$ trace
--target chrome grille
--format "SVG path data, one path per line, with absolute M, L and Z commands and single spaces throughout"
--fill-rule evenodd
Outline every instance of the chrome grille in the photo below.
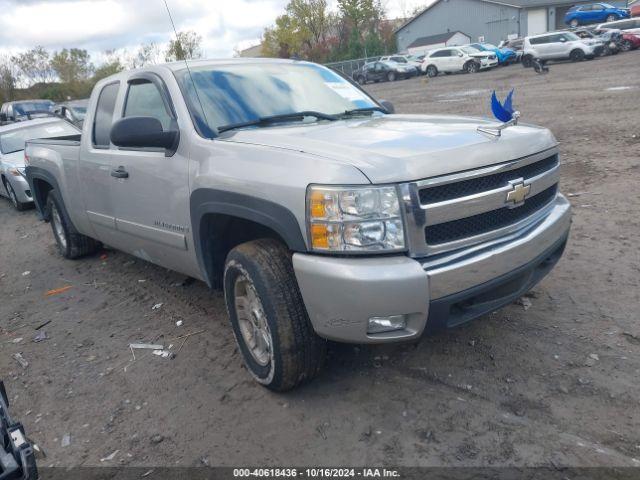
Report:
M 403 196 L 407 221 L 407 232 L 410 254 L 415 257 L 432 255 L 494 240 L 527 227 L 545 216 L 556 197 L 559 174 L 559 162 L 557 148 L 524 158 L 488 167 L 434 178 L 402 185 L 401 190 Z M 526 197 L 517 204 L 507 199 L 516 188 L 529 191 Z

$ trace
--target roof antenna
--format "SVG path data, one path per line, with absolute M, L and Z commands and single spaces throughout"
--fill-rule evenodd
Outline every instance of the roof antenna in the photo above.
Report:
M 186 66 L 190 80 L 194 89 L 195 94 L 203 116 L 204 116 L 204 120 L 208 130 L 212 133 L 205 111 L 198 92 L 198 89 L 195 83 L 189 66 L 187 61 L 186 54 L 181 44 L 179 39 L 177 30 L 174 22 L 168 5 L 167 0 L 163 0 L 175 35 L 177 44 L 179 45 L 184 55 L 184 62 Z

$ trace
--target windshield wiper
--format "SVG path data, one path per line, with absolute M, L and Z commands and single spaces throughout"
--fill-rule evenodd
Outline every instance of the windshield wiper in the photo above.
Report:
M 386 109 L 376 106 L 371 107 L 358 108 L 345 111 L 342 115 L 344 117 L 354 116 L 360 114 L 367 114 L 371 115 L 376 112 L 388 113 Z
M 245 127 L 266 125 L 269 124 L 286 121 L 291 121 L 302 120 L 306 117 L 314 117 L 318 119 L 334 121 L 337 120 L 336 116 L 324 113 L 312 111 L 304 111 L 298 112 L 261 117 L 257 119 L 218 127 L 218 132 L 221 133 L 226 131 Z

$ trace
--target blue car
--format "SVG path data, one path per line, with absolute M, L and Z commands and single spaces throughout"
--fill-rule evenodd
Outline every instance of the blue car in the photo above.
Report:
M 615 7 L 607 3 L 594 3 L 590 4 L 580 5 L 571 7 L 565 16 L 564 20 L 565 24 L 574 27 L 581 25 L 614 21 L 623 19 L 630 18 L 630 10 L 628 9 Z
M 517 53 L 513 50 L 509 48 L 499 48 L 491 44 L 487 43 L 474 43 L 469 45 L 481 51 L 487 51 L 495 53 L 497 58 L 500 65 L 506 65 L 517 62 L 518 58 Z

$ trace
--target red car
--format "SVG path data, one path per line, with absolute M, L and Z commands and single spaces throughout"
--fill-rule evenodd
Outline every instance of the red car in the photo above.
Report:
M 640 35 L 628 33 L 623 33 L 622 38 L 621 47 L 623 51 L 635 50 L 640 47 Z
M 631 17 L 640 17 L 640 1 L 636 2 L 632 5 L 630 7 L 630 11 Z

